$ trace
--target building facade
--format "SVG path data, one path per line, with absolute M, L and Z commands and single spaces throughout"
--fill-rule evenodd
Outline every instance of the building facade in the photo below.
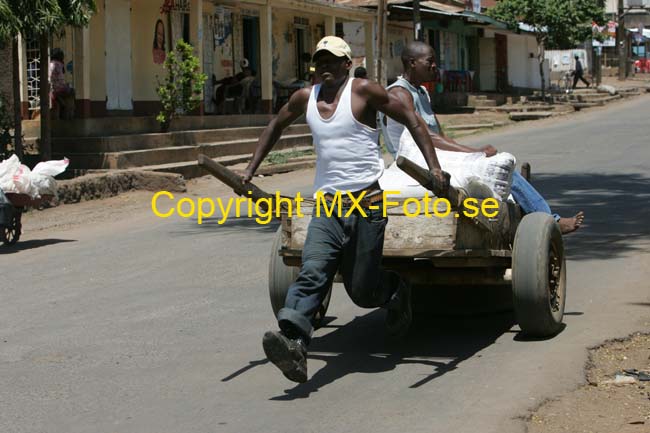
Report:
M 163 62 L 177 40 L 182 39 L 192 44 L 204 72 L 208 76 L 201 111 L 207 114 L 214 111 L 213 97 L 214 93 L 213 81 L 237 74 L 244 58 L 256 73 L 261 112 L 271 112 L 275 94 L 285 83 L 307 79 L 309 56 L 322 36 L 335 33 L 337 22 L 359 22 L 370 36 L 363 43 L 372 58 L 375 16 L 371 11 L 317 0 L 251 0 L 247 1 L 169 0 L 107 0 L 97 3 L 98 10 L 85 29 L 66 29 L 52 41 L 52 48 L 61 48 L 65 51 L 66 79 L 75 89 L 78 117 L 100 117 L 110 115 L 153 115 L 159 111 L 160 105 L 156 87 L 165 74 Z M 38 70 L 40 66 L 37 41 L 24 37 L 21 52 L 21 98 L 25 118 L 38 108 Z

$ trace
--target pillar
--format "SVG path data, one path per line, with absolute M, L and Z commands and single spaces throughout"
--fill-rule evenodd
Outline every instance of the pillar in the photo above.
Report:
M 270 5 L 266 4 L 260 8 L 260 40 L 261 44 L 260 57 L 260 64 L 261 90 L 262 94 L 261 107 L 263 113 L 272 113 L 273 83 L 272 52 L 273 48 L 272 39 L 272 10 Z
M 325 35 L 328 36 L 332 36 L 336 34 L 336 17 L 334 16 L 329 15 L 325 17 Z
M 366 67 L 368 74 L 368 78 L 374 80 L 376 77 L 375 65 L 374 28 L 373 21 L 365 21 L 364 24 L 365 48 Z

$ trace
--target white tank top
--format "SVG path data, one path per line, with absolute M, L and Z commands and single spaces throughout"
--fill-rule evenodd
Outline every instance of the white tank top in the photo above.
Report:
M 379 130 L 368 126 L 356 120 L 352 112 L 351 97 L 352 82 L 355 78 L 350 78 L 342 93 L 335 112 L 329 119 L 322 119 L 317 107 L 317 98 L 321 88 L 320 84 L 313 86 L 307 107 L 306 118 L 312 133 L 317 156 L 314 192 L 333 193 L 340 191 L 356 191 L 369 187 L 381 177 L 384 167 L 381 151 L 378 145 L 378 138 Z

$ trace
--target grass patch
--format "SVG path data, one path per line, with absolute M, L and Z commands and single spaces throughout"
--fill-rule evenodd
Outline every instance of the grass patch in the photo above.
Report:
M 264 159 L 263 163 L 270 165 L 283 164 L 288 162 L 292 159 L 307 156 L 313 155 L 314 153 L 313 149 L 308 149 L 304 150 L 278 151 L 269 153 L 269 155 Z

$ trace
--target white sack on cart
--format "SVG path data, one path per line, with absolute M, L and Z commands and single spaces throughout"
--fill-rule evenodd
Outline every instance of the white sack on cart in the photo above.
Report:
M 37 187 L 33 185 L 32 180 L 31 174 L 31 170 L 26 166 L 21 164 L 21 165 L 13 177 L 13 181 L 15 189 L 15 191 L 8 191 L 11 192 L 15 192 L 28 195 L 33 198 L 37 198 L 39 195 Z
M 15 189 L 13 177 L 20 167 L 20 161 L 16 155 L 12 155 L 11 157 L 7 159 L 0 162 L 0 189 L 6 192 L 15 192 L 14 189 Z
M 56 194 L 56 183 L 54 176 L 64 172 L 69 164 L 69 160 L 65 158 L 62 160 L 54 160 L 38 163 L 31 172 L 31 181 L 38 191 L 38 195 L 52 195 Z
M 67 158 L 60 160 L 41 162 L 37 164 L 33 171 L 26 166 L 21 164 L 16 155 L 12 155 L 9 159 L 0 162 L 0 188 L 5 192 L 9 192 L 27 194 L 33 198 L 37 198 L 43 195 L 56 193 L 56 182 L 53 176 L 60 174 L 67 168 L 69 161 Z
M 470 183 L 476 182 L 484 184 L 491 190 L 494 198 L 505 201 L 510 193 L 513 173 L 516 161 L 514 156 L 508 153 L 500 152 L 491 157 L 486 157 L 483 152 L 465 153 L 435 149 L 442 169 L 451 175 L 450 184 L 457 188 L 467 188 Z M 381 187 L 385 190 L 396 190 L 401 192 L 400 197 L 422 197 L 428 191 L 393 163 L 384 173 L 379 181 Z M 400 146 L 397 156 L 404 156 L 420 166 L 427 168 L 425 159 L 408 130 L 406 128 L 400 139 Z

